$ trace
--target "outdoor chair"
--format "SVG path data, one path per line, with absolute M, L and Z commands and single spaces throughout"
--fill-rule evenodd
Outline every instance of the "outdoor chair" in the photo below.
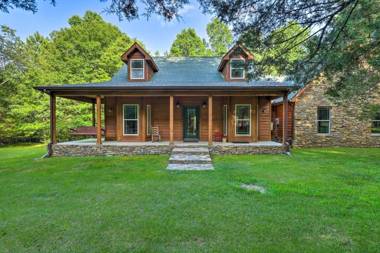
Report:
M 156 138 L 159 142 L 161 138 L 160 139 L 159 127 L 152 127 L 152 135 L 151 133 L 152 142 L 156 141 L 155 140 Z

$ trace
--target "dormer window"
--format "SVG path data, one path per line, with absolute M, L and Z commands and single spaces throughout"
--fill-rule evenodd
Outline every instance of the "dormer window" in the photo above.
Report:
M 130 78 L 134 80 L 139 79 L 145 79 L 145 75 L 143 74 L 145 73 L 144 68 L 144 59 L 131 59 L 130 64 L 131 62 L 131 66 L 130 69 L 131 73 Z
M 230 62 L 230 79 L 244 79 L 245 77 L 245 60 L 243 59 L 231 59 Z

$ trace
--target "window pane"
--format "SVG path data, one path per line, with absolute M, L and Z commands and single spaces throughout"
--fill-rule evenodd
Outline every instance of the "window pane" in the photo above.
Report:
M 379 112 L 375 114 L 374 120 L 380 120 L 380 112 Z
M 380 134 L 380 120 L 377 120 L 372 122 L 371 133 L 378 134 Z
M 248 106 L 237 106 L 236 109 L 237 110 L 236 115 L 237 119 L 249 119 L 250 117 L 249 112 L 250 114 L 250 107 Z
M 132 65 L 132 68 L 143 68 L 143 60 L 133 60 L 131 61 Z
M 240 68 L 244 69 L 244 60 L 231 60 L 231 68 Z
M 329 132 L 329 121 L 318 121 L 318 133 L 328 134 Z
M 138 124 L 137 120 L 125 120 L 124 129 L 124 133 L 127 134 L 137 134 Z
M 236 133 L 240 135 L 248 135 L 250 132 L 250 122 L 247 120 L 237 120 L 236 127 Z
M 132 69 L 131 76 L 132 79 L 143 79 L 144 77 L 144 73 L 143 69 Z
M 125 105 L 124 108 L 124 119 L 137 119 L 137 106 L 135 105 Z
M 318 112 L 317 119 L 320 120 L 329 120 L 329 108 L 325 108 L 322 107 L 318 108 Z
M 231 69 L 231 77 L 234 78 L 243 78 L 244 76 L 244 69 Z

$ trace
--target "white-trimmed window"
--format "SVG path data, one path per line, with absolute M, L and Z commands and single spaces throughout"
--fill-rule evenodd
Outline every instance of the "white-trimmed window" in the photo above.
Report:
M 228 134 L 228 107 L 227 105 L 223 105 L 223 136 L 227 136 Z
M 130 78 L 133 79 L 143 79 L 145 78 L 144 71 L 144 59 L 131 59 L 130 64 L 131 62 L 131 68 L 130 66 L 131 73 Z
M 372 134 L 376 135 L 380 135 L 380 111 L 378 112 L 374 115 L 374 116 L 372 120 L 371 131 Z
M 320 134 L 330 134 L 331 123 L 330 116 L 330 108 L 328 107 L 318 107 L 317 112 L 317 132 Z
M 230 79 L 244 79 L 245 77 L 245 60 L 243 59 L 231 59 L 230 62 Z
M 151 111 L 151 105 L 147 105 L 146 107 L 146 111 L 147 125 L 147 135 L 150 136 L 152 132 L 152 126 Z
M 139 105 L 137 104 L 124 104 L 123 107 L 123 123 L 124 135 L 138 135 L 139 133 Z
M 235 107 L 235 134 L 237 136 L 250 136 L 251 134 L 251 105 L 249 104 L 236 104 Z

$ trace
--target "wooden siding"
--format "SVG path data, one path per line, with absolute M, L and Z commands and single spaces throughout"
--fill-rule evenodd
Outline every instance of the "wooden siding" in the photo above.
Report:
M 273 124 L 272 139 L 275 140 L 282 141 L 283 135 L 283 104 L 272 105 L 272 120 Z M 288 137 L 292 139 L 293 139 L 293 129 L 294 102 L 290 102 L 288 108 Z M 279 123 L 276 127 L 275 121 L 277 117 L 279 119 Z
M 260 97 L 259 100 L 259 109 L 258 116 L 259 114 L 258 133 L 258 140 L 261 141 L 270 141 L 271 139 L 271 99 L 268 97 Z
M 168 142 L 170 137 L 169 124 L 169 97 L 105 97 L 105 118 L 106 140 L 129 141 L 145 141 L 151 139 L 146 134 L 146 105 L 151 105 L 151 117 L 152 126 L 158 126 L 160 131 L 161 139 Z M 223 133 L 223 105 L 228 105 L 228 141 L 233 142 L 254 142 L 260 140 L 271 140 L 270 131 L 270 114 L 270 99 L 267 97 L 241 96 L 229 97 L 213 96 L 213 123 L 212 121 L 213 129 L 212 130 L 213 140 L 216 133 Z M 208 141 L 208 99 L 206 95 L 199 97 L 174 97 L 174 141 L 183 141 L 183 106 L 198 106 L 200 114 L 200 141 Z M 235 136 L 235 104 L 251 104 L 251 136 Z M 139 104 L 139 136 L 129 136 L 123 135 L 123 104 Z M 176 104 L 180 104 L 178 109 Z

